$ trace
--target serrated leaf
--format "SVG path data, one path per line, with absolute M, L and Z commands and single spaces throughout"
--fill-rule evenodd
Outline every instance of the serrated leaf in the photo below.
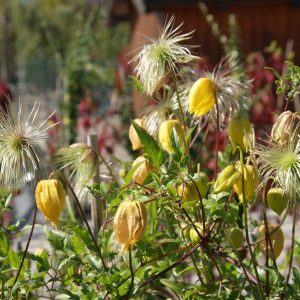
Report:
M 298 268 L 293 267 L 292 270 L 293 274 L 293 278 L 294 282 L 297 286 L 300 291 L 300 274 L 298 270 L 296 269 Z
M 153 137 L 147 133 L 148 132 L 141 127 L 135 122 L 132 123 L 136 131 L 143 146 L 144 151 L 153 165 L 159 167 L 164 161 L 164 156 L 165 156 L 164 152 L 159 146 Z
M 9 260 L 10 263 L 13 268 L 18 269 L 20 265 L 21 261 L 17 253 L 11 248 L 10 248 L 8 252 L 8 256 Z

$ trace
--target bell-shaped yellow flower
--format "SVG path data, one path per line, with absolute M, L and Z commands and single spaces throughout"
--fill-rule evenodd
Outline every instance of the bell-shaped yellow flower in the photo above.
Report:
M 147 210 L 143 202 L 139 201 L 132 201 L 124 200 L 119 206 L 115 215 L 114 220 L 114 230 L 116 238 L 122 246 L 122 251 L 128 250 L 129 246 L 133 246 L 138 240 L 140 240 L 143 234 L 146 227 L 147 221 Z
M 65 203 L 66 193 L 61 182 L 55 179 L 49 179 L 47 180 L 42 180 L 37 184 L 35 194 L 37 206 L 42 212 L 46 218 L 50 220 L 55 227 L 57 227 L 58 223 L 59 216 L 64 208 Z
M 149 173 L 156 170 L 156 169 L 150 162 L 150 161 L 143 156 L 140 156 L 136 158 L 136 159 L 133 163 L 132 167 L 135 168 L 136 166 L 136 170 L 134 172 L 133 177 L 133 181 L 137 183 L 142 185 L 144 182 Z
M 242 185 L 242 176 L 240 177 L 234 186 L 234 191 L 238 194 L 239 198 L 243 203 L 244 200 L 248 200 L 252 198 L 255 191 L 258 185 L 259 181 L 257 171 L 255 167 L 251 165 L 244 165 L 244 190 L 246 199 L 244 199 Z M 241 174 L 241 166 L 238 166 L 237 170 L 238 169 Z
M 132 144 L 132 148 L 133 150 L 137 150 L 141 148 L 142 148 L 142 144 L 136 131 L 133 125 L 131 123 L 129 130 L 129 138 Z M 144 128 L 144 120 L 140 118 L 138 118 L 133 121 L 138 124 L 140 127 Z
M 268 227 L 269 233 L 273 233 L 270 235 L 270 241 L 271 239 L 272 247 L 274 252 L 275 260 L 280 255 L 283 249 L 284 245 L 284 234 L 281 228 L 278 228 L 278 225 L 272 224 L 268 224 Z M 267 250 L 265 235 L 265 233 L 266 229 L 264 224 L 260 226 L 258 236 L 258 240 L 263 240 L 259 242 L 259 247 L 261 252 L 266 256 Z M 268 245 L 268 254 L 270 258 L 272 253 L 271 248 L 269 243 Z M 274 233 L 271 232 L 275 231 Z
M 240 178 L 241 174 L 236 168 L 234 165 L 229 165 L 225 167 L 225 168 L 221 173 L 216 181 L 214 193 L 219 193 L 227 190 L 231 188 L 237 181 Z
M 250 147 L 251 140 L 252 134 L 252 126 L 248 118 L 242 117 L 234 117 L 229 121 L 228 130 L 229 138 L 231 142 L 233 148 L 233 152 L 235 152 L 238 146 L 245 152 L 248 152 Z
M 200 116 L 210 111 L 211 107 L 212 108 L 216 101 L 216 93 L 217 91 L 215 83 L 210 79 L 208 78 L 199 78 L 193 85 L 189 93 L 188 101 L 189 105 L 188 109 L 190 113 Z
M 174 152 L 173 148 L 171 144 L 171 130 L 174 128 L 179 138 L 181 144 L 183 144 L 184 135 L 182 127 L 179 121 L 177 120 L 166 120 L 160 125 L 159 132 L 159 140 L 161 144 L 164 149 L 165 150 L 170 153 Z

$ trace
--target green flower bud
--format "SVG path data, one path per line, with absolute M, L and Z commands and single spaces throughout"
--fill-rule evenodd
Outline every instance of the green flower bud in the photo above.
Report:
M 244 152 L 248 152 L 250 147 L 250 143 L 252 134 L 252 126 L 250 122 L 247 118 L 243 117 L 235 117 L 230 120 L 228 127 L 228 130 L 229 138 L 231 142 L 233 148 L 233 152 L 236 152 L 238 145 Z
M 228 165 L 230 166 L 226 166 L 224 170 L 222 171 L 217 180 L 216 180 L 214 193 L 219 193 L 227 190 L 233 187 L 233 186 L 238 180 L 241 176 L 241 174 L 236 168 L 234 165 Z
M 237 194 L 242 202 L 247 199 L 251 199 L 258 185 L 259 181 L 257 172 L 255 167 L 251 165 L 244 165 L 244 190 L 246 199 L 244 199 L 242 187 L 242 176 L 240 177 L 234 186 L 234 189 Z M 238 169 L 241 173 L 241 166 L 239 166 Z
M 272 188 L 268 191 L 267 198 L 267 202 L 270 208 L 274 211 L 280 216 L 283 211 L 287 206 L 288 202 L 288 198 L 287 197 L 284 193 L 283 189 L 279 188 Z
M 225 234 L 227 238 L 228 239 L 231 246 L 235 249 L 239 248 L 242 246 L 244 239 L 243 231 L 239 228 L 235 227 L 231 228 L 229 228 L 225 230 Z

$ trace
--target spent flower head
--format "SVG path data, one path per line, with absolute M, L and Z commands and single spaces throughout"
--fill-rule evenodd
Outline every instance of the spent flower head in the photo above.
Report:
M 20 104 L 18 111 L 15 113 L 9 113 L 5 111 L 0 107 L 0 185 L 4 186 L 14 191 L 20 189 L 26 182 L 27 174 L 35 174 L 39 168 L 39 159 L 36 150 L 36 145 L 39 141 L 48 137 L 48 129 L 56 124 L 49 126 L 48 127 L 47 122 L 54 112 L 42 122 L 38 118 L 40 114 L 39 108 L 39 104 L 35 103 L 29 115 L 25 114 L 22 110 L 22 106 Z
M 178 64 L 185 64 L 199 57 L 197 57 L 192 55 L 188 47 L 179 44 L 182 42 L 191 38 L 192 32 L 186 33 L 182 33 L 180 30 L 182 23 L 179 26 L 175 27 L 174 22 L 174 17 L 171 17 L 166 23 L 161 34 L 157 40 L 149 38 L 150 43 L 143 46 L 139 53 L 130 61 L 138 63 L 135 70 L 143 86 L 144 90 L 148 95 L 152 95 L 163 83 L 167 75 L 171 72 L 174 74 L 178 72 Z
M 257 155 L 261 161 L 261 165 L 259 167 L 259 172 L 262 179 L 262 185 L 266 184 L 268 180 L 272 179 L 276 185 L 277 183 L 292 200 L 296 200 L 296 197 L 299 196 L 300 190 L 300 142 L 299 135 L 295 134 L 292 134 L 288 141 L 283 145 L 277 141 L 271 140 L 268 145 L 258 145 L 252 150 L 253 154 Z
M 86 199 L 88 191 L 85 186 L 92 182 L 91 181 L 96 173 L 98 166 L 98 156 L 96 152 L 91 147 L 86 144 L 82 143 L 77 143 L 68 147 L 62 148 L 58 150 L 55 156 L 55 161 L 59 166 L 60 170 L 67 169 L 70 171 L 69 179 L 75 183 L 75 192 L 77 193 L 80 200 L 83 201 Z
M 169 86 L 165 85 L 163 89 L 161 94 L 157 95 L 157 97 L 154 104 L 150 105 L 144 109 L 144 126 L 148 133 L 155 137 L 158 135 L 158 131 L 161 123 L 168 119 L 173 114 L 179 117 L 179 107 L 176 94 L 174 90 Z M 189 84 L 185 84 L 178 87 L 178 92 L 182 100 L 187 97 L 189 88 L 188 90 L 187 85 Z M 184 111 L 187 111 L 186 105 L 183 108 Z M 186 102 L 182 103 L 185 105 Z

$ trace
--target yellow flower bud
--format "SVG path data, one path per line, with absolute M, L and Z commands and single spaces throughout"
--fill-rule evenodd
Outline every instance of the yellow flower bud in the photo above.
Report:
M 246 200 L 251 199 L 258 185 L 259 181 L 257 172 L 255 167 L 251 165 L 244 165 L 244 187 Z M 242 175 L 238 180 L 234 186 L 234 189 L 237 194 L 242 202 L 244 201 L 242 186 Z M 241 166 L 240 166 L 236 169 L 238 169 L 241 174 Z
M 233 148 L 233 152 L 235 152 L 238 146 L 245 152 L 249 151 L 252 135 L 252 126 L 250 122 L 247 118 L 243 117 L 234 117 L 229 121 L 228 130 L 229 138 L 231 142 Z
M 147 210 L 143 202 L 139 201 L 127 201 L 122 202 L 119 206 L 115 215 L 114 220 L 114 230 L 116 237 L 118 241 L 122 246 L 122 251 L 128 250 L 129 246 L 133 246 L 138 240 L 140 240 L 143 234 L 146 227 L 147 221 Z
M 136 131 L 133 125 L 134 124 L 131 124 L 129 130 L 129 138 L 132 144 L 132 148 L 133 150 L 137 150 L 141 148 L 142 148 L 142 144 Z M 134 122 L 138 124 L 140 127 L 144 128 L 144 120 L 139 118 L 135 119 Z
M 143 184 L 145 180 L 149 173 L 156 170 L 156 168 L 151 164 L 149 160 L 142 156 L 140 156 L 133 162 L 133 166 L 131 167 L 135 168 L 136 166 L 136 169 L 133 175 L 133 181 L 139 184 Z
M 298 113 L 293 113 L 290 111 L 286 111 L 282 113 L 278 116 L 278 117 L 272 128 L 271 137 L 276 141 L 283 145 L 289 140 L 292 134 L 299 135 L 300 133 L 300 114 Z
M 271 242 L 274 253 L 275 259 L 280 255 L 283 249 L 284 245 L 284 234 L 281 228 L 278 228 L 278 225 L 272 224 L 268 224 L 268 228 L 269 232 L 270 233 L 276 229 L 277 229 L 270 237 Z M 259 242 L 259 247 L 261 252 L 266 256 L 267 251 L 266 248 L 266 244 L 265 233 L 266 229 L 264 224 L 260 226 L 258 236 L 258 240 L 263 239 L 263 240 Z M 271 248 L 269 242 L 268 245 L 268 254 L 271 258 Z
M 280 216 L 283 211 L 287 206 L 288 202 L 288 198 L 287 197 L 284 193 L 283 189 L 279 188 L 272 188 L 268 191 L 267 198 L 267 202 L 270 208 L 274 211 Z
M 171 144 L 171 130 L 174 128 L 179 138 L 181 144 L 183 144 L 183 135 L 184 135 L 182 127 L 178 120 L 166 120 L 160 125 L 159 132 L 159 140 L 161 144 L 164 149 L 165 150 L 170 153 L 174 152 L 174 151 Z
M 237 181 L 240 178 L 241 174 L 233 165 L 228 165 L 230 166 L 226 166 L 224 170 L 222 171 L 217 180 L 216 180 L 214 193 L 219 193 L 227 190 L 233 186 Z
M 193 85 L 189 93 L 188 101 L 189 105 L 188 109 L 190 113 L 200 116 L 210 111 L 211 107 L 212 108 L 216 101 L 216 86 L 214 82 L 210 79 L 208 78 L 199 78 Z
M 41 180 L 37 185 L 35 193 L 36 200 L 37 206 L 42 212 L 46 218 L 50 220 L 55 227 L 57 227 L 58 223 L 59 216 L 64 208 L 66 195 L 65 191 L 61 182 L 55 179 L 51 179 L 47 180 Z

